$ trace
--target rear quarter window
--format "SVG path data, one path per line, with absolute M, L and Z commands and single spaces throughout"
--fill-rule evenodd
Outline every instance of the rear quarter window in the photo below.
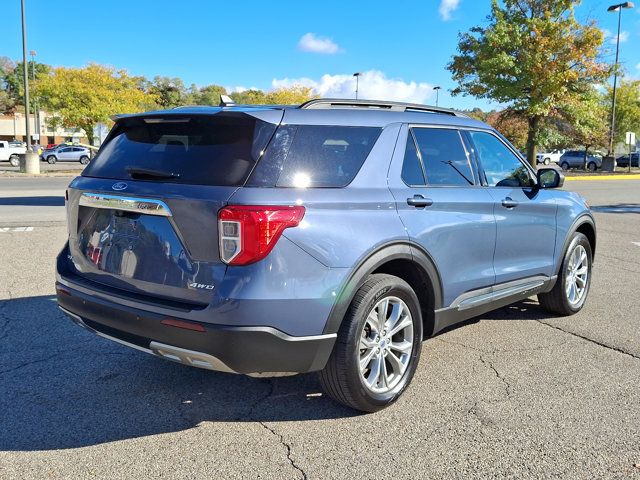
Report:
M 273 141 L 248 184 L 258 186 L 297 187 L 344 187 L 354 179 L 381 133 L 381 128 L 373 127 L 298 125 L 287 125 L 279 128 Z

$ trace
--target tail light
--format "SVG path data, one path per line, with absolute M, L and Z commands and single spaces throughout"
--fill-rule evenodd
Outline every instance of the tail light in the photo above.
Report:
M 230 265 L 244 265 L 256 262 L 266 257 L 273 248 L 283 232 L 286 228 L 298 226 L 304 215 L 306 209 L 302 206 L 253 206 L 240 205 L 226 207 L 220 210 L 218 215 L 219 223 L 220 258 L 224 262 Z

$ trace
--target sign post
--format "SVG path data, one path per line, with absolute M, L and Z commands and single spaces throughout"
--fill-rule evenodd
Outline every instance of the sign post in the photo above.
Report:
M 632 154 L 632 146 L 635 147 L 636 143 L 636 137 L 635 132 L 626 132 L 626 139 L 625 143 L 628 145 L 629 151 L 629 158 L 628 171 L 631 172 Z

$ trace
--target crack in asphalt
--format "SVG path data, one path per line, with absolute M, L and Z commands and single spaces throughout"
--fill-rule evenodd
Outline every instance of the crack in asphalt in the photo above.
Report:
M 618 347 L 611 346 L 588 337 L 581 335 L 577 333 L 565 330 L 557 326 L 539 320 L 535 320 L 539 323 L 543 325 L 554 329 L 575 337 L 605 348 L 631 357 L 635 359 L 640 360 L 640 356 L 630 352 Z
M 257 420 L 257 423 L 272 435 L 276 437 L 281 445 L 285 447 L 287 459 L 291 466 L 302 475 L 302 480 L 307 480 L 308 477 L 306 473 L 295 461 L 292 456 L 292 446 L 284 440 L 284 436 L 271 427 L 265 422 Z M 249 407 L 246 413 L 238 418 L 238 420 L 247 419 L 251 420 L 256 409 L 264 402 L 273 397 L 276 385 L 276 378 L 269 378 L 269 384 L 270 388 L 265 395 L 261 397 Z
M 479 355 L 480 362 L 492 370 L 497 378 L 503 383 L 507 397 L 507 399 L 511 399 L 512 388 L 510 384 L 502 374 L 498 371 L 490 360 L 484 358 L 483 355 Z

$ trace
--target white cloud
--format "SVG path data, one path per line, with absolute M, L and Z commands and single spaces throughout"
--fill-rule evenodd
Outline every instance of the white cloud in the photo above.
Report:
M 451 15 L 459 6 L 460 0 L 441 0 L 439 8 L 439 12 L 441 17 L 445 22 L 451 19 Z
M 330 39 L 328 38 L 317 36 L 313 33 L 305 33 L 298 42 L 298 49 L 302 51 L 307 52 L 326 54 L 335 54 L 342 51 L 338 45 Z
M 390 100 L 423 103 L 433 95 L 433 85 L 423 82 L 406 82 L 401 79 L 387 78 L 383 72 L 376 70 L 363 72 L 359 78 L 359 99 Z M 296 85 L 302 85 L 312 88 L 314 92 L 321 97 L 340 98 L 355 98 L 356 79 L 350 74 L 341 74 L 335 75 L 325 74 L 318 80 L 307 78 L 295 78 L 273 79 L 272 88 L 289 87 Z
M 605 38 L 605 39 L 609 41 L 609 43 L 615 45 L 617 42 L 617 35 L 614 35 L 611 31 L 607 29 L 603 29 L 602 31 Z M 630 35 L 628 31 L 622 31 L 620 34 L 620 43 L 624 43 L 624 42 L 628 41 Z
M 639 62 L 636 66 L 636 69 L 640 70 L 640 64 Z

